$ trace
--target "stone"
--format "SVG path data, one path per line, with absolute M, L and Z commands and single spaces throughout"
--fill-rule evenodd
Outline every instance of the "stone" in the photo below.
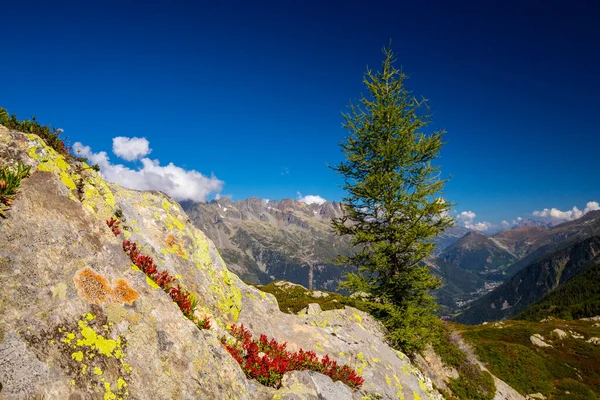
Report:
M 569 331 L 570 336 L 576 339 L 584 339 L 584 336 L 578 333 L 573 331 Z
M 545 400 L 546 398 L 543 394 L 539 393 L 536 393 L 532 394 L 528 394 L 527 396 L 528 399 Z
M 563 339 L 569 336 L 568 335 L 565 331 L 564 331 L 558 328 L 557 328 L 552 331 L 552 333 L 559 339 Z
M 539 347 L 554 347 L 550 344 L 546 343 L 544 337 L 539 334 L 535 334 L 530 337 L 530 339 L 531 343 L 536 346 Z
M 345 400 L 353 398 L 353 391 L 347 386 L 339 382 L 335 382 L 327 376 L 311 371 L 294 371 L 285 374 L 282 383 L 282 387 L 276 392 L 276 396 L 281 396 L 280 399 L 299 400 Z
M 589 343 L 591 343 L 595 345 L 600 345 L 600 338 L 596 337 L 592 337 L 586 341 Z

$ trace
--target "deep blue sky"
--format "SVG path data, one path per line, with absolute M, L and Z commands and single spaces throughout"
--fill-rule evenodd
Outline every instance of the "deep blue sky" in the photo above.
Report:
M 600 109 L 600 11 L 596 1 L 414 1 L 410 2 L 188 1 L 159 2 L 107 1 L 23 1 L 3 2 L 1 13 L 0 105 L 24 118 L 36 113 L 39 121 L 63 128 L 70 139 L 110 153 L 113 136 L 144 136 L 150 141 L 152 158 L 215 175 L 226 183 L 222 192 L 238 199 L 253 196 L 274 199 L 312 193 L 334 201 L 342 198 L 341 181 L 327 166 L 343 159 L 338 145 L 345 137 L 340 112 L 364 91 L 361 80 L 367 65 L 377 68 L 382 58 L 380 49 L 391 40 L 405 71 L 412 77 L 406 85 L 417 94 L 427 97 L 435 114 L 435 126 L 448 130 L 440 164 L 445 175 L 453 174 L 444 197 L 458 203 L 457 212 L 472 210 L 480 221 L 501 222 L 544 208 L 583 208 L 588 201 L 600 201 L 600 131 L 598 118 Z

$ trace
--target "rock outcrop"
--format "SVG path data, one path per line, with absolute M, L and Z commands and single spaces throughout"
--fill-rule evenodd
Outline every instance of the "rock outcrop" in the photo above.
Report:
M 104 181 L 100 175 L 82 163 L 69 164 L 38 137 L 8 130 L 0 125 L 0 164 L 11 164 L 19 160 L 34 167 L 35 172 L 24 181 L 7 218 L 0 221 L 0 399 L 42 398 L 53 399 L 258 399 L 281 398 L 296 399 L 387 398 L 422 399 L 440 397 L 407 357 L 385 345 L 381 326 L 368 315 L 351 308 L 323 312 L 316 306 L 303 315 L 288 315 L 280 312 L 274 297 L 244 283 L 228 270 L 212 242 L 191 224 L 179 205 L 163 193 L 130 190 Z M 229 324 L 244 324 L 256 337 L 262 333 L 286 343 L 290 350 L 314 350 L 320 356 L 327 354 L 340 363 L 348 364 L 361 374 L 365 383 L 357 392 L 320 374 L 309 372 L 288 373 L 279 389 L 267 387 L 247 378 L 237 363 L 222 346 L 220 340 Z M 122 247 L 122 238 L 116 238 L 105 223 L 118 211 L 122 212 L 122 236 L 141 245 L 143 253 L 153 257 L 158 268 L 169 272 L 187 290 L 195 294 L 199 304 L 197 313 L 211 317 L 211 330 L 201 330 L 185 317 L 171 298 L 132 264 Z

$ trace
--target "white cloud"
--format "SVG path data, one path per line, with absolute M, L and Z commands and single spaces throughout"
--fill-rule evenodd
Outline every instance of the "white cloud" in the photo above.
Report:
M 327 202 L 327 200 L 318 195 L 310 195 L 302 196 L 300 192 L 297 192 L 297 199 L 299 202 L 303 202 L 307 204 L 316 204 L 320 205 L 326 202 Z
M 113 138 L 113 145 L 112 149 L 114 154 L 120 158 L 129 161 L 135 161 L 147 155 L 152 151 L 149 146 L 149 141 L 145 138 L 139 138 L 135 137 L 131 138 L 121 136 Z
M 456 218 L 459 223 L 472 223 L 476 216 L 475 212 L 469 211 L 464 211 L 459 214 Z
M 583 212 L 579 210 L 575 205 L 572 210 L 562 211 L 556 208 L 552 208 L 550 209 L 546 208 L 541 211 L 534 211 L 533 214 L 535 216 L 552 220 L 571 220 L 576 219 L 582 216 Z
M 586 214 L 591 211 L 600 210 L 600 204 L 597 202 L 593 201 L 587 203 L 583 213 Z
M 88 158 L 91 163 L 99 165 L 102 174 L 105 179 L 131 189 L 144 190 L 158 190 L 166 193 L 177 200 L 205 201 L 208 195 L 215 192 L 218 194 L 221 190 L 224 182 L 214 176 L 208 177 L 195 170 L 186 170 L 171 163 L 161 166 L 159 160 L 152 160 L 148 158 L 140 158 L 141 166 L 136 169 L 129 168 L 121 164 L 112 164 L 106 152 L 94 153 L 90 147 L 77 142 L 73 147 L 76 154 Z M 117 156 L 130 161 L 150 152 L 149 143 L 144 139 L 133 138 L 124 140 L 113 141 L 113 150 Z M 144 144 L 140 144 L 139 140 L 147 142 L 144 149 Z
M 487 222 L 483 221 L 485 222 L 480 222 L 473 224 L 468 224 L 464 226 L 470 229 L 478 231 L 487 231 L 493 228 L 493 226 L 491 223 Z
M 571 210 L 562 211 L 556 208 L 546 208 L 540 211 L 537 210 L 532 213 L 535 216 L 554 223 L 558 223 L 566 221 L 570 221 L 581 217 L 591 211 L 598 210 L 600 209 L 600 203 L 593 201 L 591 201 L 586 204 L 586 206 L 582 212 L 576 205 Z
M 469 211 L 463 211 L 457 215 L 456 219 L 458 224 L 462 224 L 465 228 L 480 231 L 487 231 L 495 227 L 493 224 L 484 221 L 475 223 L 474 220 L 476 217 L 476 213 Z

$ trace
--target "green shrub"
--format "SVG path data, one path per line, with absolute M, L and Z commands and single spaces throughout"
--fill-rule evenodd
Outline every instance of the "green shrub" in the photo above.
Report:
M 20 186 L 21 180 L 30 175 L 31 166 L 24 165 L 19 161 L 15 171 L 14 168 L 5 166 L 0 169 L 0 217 L 6 218 L 6 212 L 11 206 L 17 192 Z
M 584 384 L 576 380 L 572 379 L 565 379 L 557 383 L 554 391 L 552 394 L 552 400 L 586 400 L 593 399 L 597 398 L 593 391 Z

